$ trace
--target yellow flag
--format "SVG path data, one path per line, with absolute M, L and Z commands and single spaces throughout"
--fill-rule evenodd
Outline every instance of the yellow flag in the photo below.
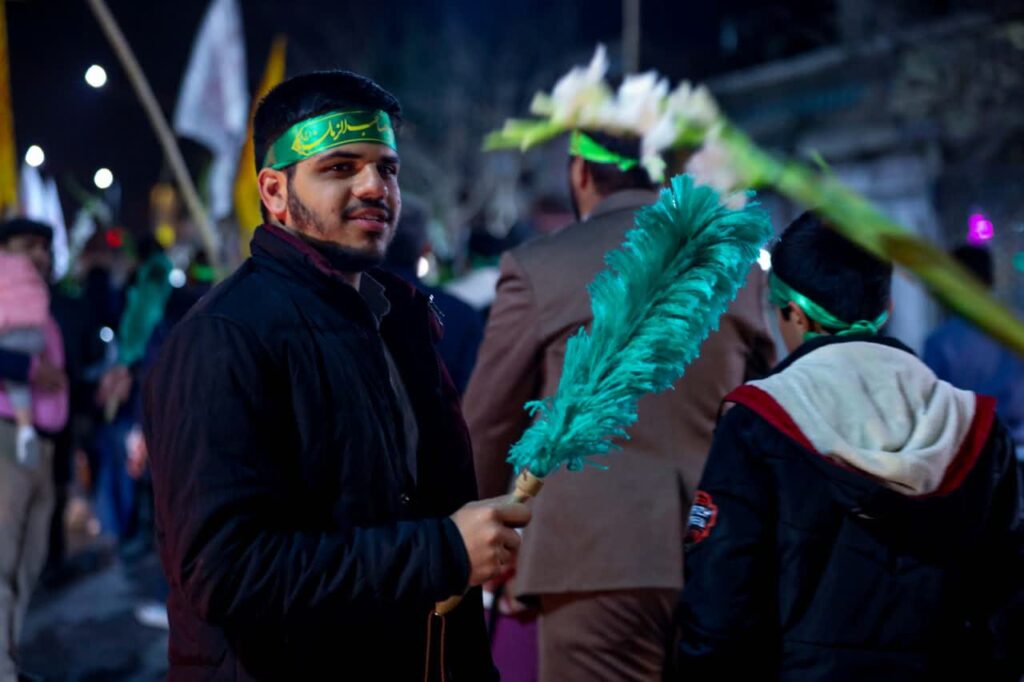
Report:
M 10 89 L 10 79 L 7 42 L 7 28 L 5 10 L 5 0 L 0 0 L 0 217 L 17 210 L 17 172 L 12 103 Z
M 286 56 L 286 38 L 278 35 L 273 41 L 269 57 L 257 92 L 253 99 L 245 144 L 243 148 L 235 181 L 234 196 L 235 212 L 240 231 L 240 244 L 244 256 L 249 256 L 249 244 L 255 230 L 262 222 L 260 210 L 261 202 L 258 189 L 255 170 L 255 154 L 252 141 L 253 129 L 253 120 L 257 104 L 272 88 L 284 79 Z

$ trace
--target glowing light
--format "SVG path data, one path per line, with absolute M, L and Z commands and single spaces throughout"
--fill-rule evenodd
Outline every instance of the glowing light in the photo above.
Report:
M 993 239 L 994 235 L 994 225 L 983 213 L 975 213 L 970 215 L 968 222 L 969 227 L 967 237 L 968 243 L 974 245 L 981 245 Z
M 109 327 L 105 326 L 101 328 L 99 333 L 100 339 L 105 343 L 111 343 L 114 339 L 114 331 Z
M 176 237 L 176 233 L 174 227 L 167 223 L 162 223 L 155 229 L 155 236 L 159 244 L 165 248 L 170 248 L 175 243 Z
M 112 228 L 106 232 L 105 237 L 108 246 L 112 248 L 121 248 L 124 244 L 124 236 L 123 231 L 119 228 Z
M 107 81 L 107 75 L 105 70 L 103 67 L 94 64 L 88 68 L 85 74 L 85 80 L 90 86 L 97 89 L 103 87 Z
M 168 276 L 168 281 L 171 286 L 175 288 L 180 288 L 184 286 L 187 280 L 186 274 L 181 268 L 173 268 Z
M 420 278 L 424 278 L 429 274 L 430 270 L 430 264 L 429 260 L 425 256 L 421 256 L 417 263 L 417 276 Z
M 763 272 L 767 272 L 772 268 L 771 255 L 769 251 L 765 249 L 761 249 L 758 257 L 757 262 Z
M 106 168 L 101 168 L 96 171 L 93 180 L 97 188 L 102 189 L 108 189 L 113 183 L 114 177 L 111 171 Z
M 45 154 L 42 148 L 36 145 L 32 145 L 27 150 L 25 156 L 25 162 L 30 166 L 39 168 L 45 160 Z

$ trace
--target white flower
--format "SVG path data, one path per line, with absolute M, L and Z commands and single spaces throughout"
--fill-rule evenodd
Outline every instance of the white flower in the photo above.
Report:
M 661 117 L 665 99 L 669 86 L 667 81 L 659 78 L 655 71 L 650 71 L 643 74 L 632 75 L 625 78 L 618 91 L 615 101 L 614 119 L 612 123 L 618 128 L 642 136 L 657 125 Z
M 688 81 L 682 81 L 668 98 L 665 107 L 666 112 L 681 120 L 685 125 L 703 129 L 711 127 L 720 117 L 720 111 L 713 97 L 704 85 L 699 85 L 694 89 Z
M 557 82 L 550 96 L 538 93 L 531 105 L 531 113 L 549 117 L 553 122 L 572 127 L 589 117 L 588 112 L 599 110 L 611 97 L 611 93 L 604 79 L 608 68 L 608 58 L 604 45 L 599 45 L 589 65 L 585 68 L 575 67 Z
M 710 186 L 718 192 L 724 205 L 733 209 L 739 209 L 746 205 L 747 198 L 740 176 L 734 168 L 728 151 L 715 135 L 709 135 L 704 144 L 687 162 L 685 171 L 692 175 L 696 184 Z

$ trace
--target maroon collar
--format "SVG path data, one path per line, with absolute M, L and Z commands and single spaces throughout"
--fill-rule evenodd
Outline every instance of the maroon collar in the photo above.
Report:
M 280 226 L 270 223 L 266 223 L 261 227 L 268 233 L 287 243 L 298 251 L 304 256 L 323 274 L 334 279 L 345 279 L 345 274 L 332 267 L 328 260 L 312 246 L 302 239 Z

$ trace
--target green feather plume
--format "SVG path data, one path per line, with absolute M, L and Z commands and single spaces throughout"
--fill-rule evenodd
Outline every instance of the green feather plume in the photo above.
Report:
M 573 471 L 583 467 L 592 455 L 605 454 L 616 447 L 614 439 L 628 438 L 627 429 L 636 421 L 638 400 L 644 394 L 669 389 L 699 353 L 700 345 L 713 329 L 746 278 L 749 268 L 772 233 L 768 214 L 752 205 L 736 211 L 724 207 L 712 187 L 696 186 L 689 174 L 675 177 L 656 203 L 637 212 L 635 226 L 627 235 L 624 246 L 606 255 L 606 267 L 589 287 L 594 317 L 589 333 L 582 328 L 568 343 L 560 384 L 554 397 L 528 403 L 525 408 L 539 417 L 512 448 L 508 460 L 518 470 L 525 469 L 542 478 L 564 464 Z

